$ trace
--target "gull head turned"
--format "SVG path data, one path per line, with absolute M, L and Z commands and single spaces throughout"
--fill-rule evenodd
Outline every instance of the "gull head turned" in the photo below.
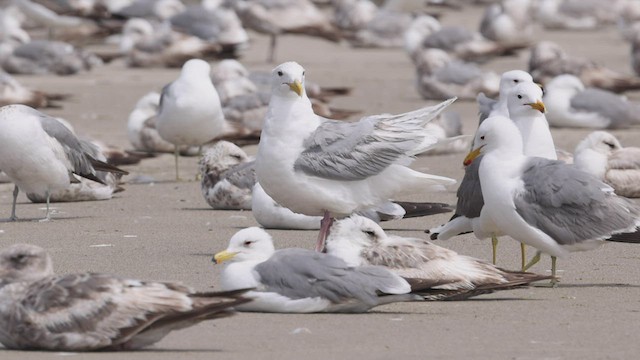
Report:
M 523 116 L 534 116 L 544 114 L 546 110 L 545 106 L 542 100 L 543 93 L 541 88 L 535 83 L 530 82 L 520 84 L 513 88 L 513 90 L 509 93 L 507 101 L 510 118 L 514 119 Z
M 607 132 L 603 131 L 596 131 L 591 133 L 577 145 L 575 153 L 577 154 L 584 150 L 589 149 L 599 153 L 607 156 L 616 151 L 621 149 L 623 147 L 615 136 Z
M 324 252 L 343 258 L 352 266 L 357 266 L 361 265 L 361 254 L 366 249 L 377 245 L 386 238 L 386 235 L 381 227 L 371 219 L 358 215 L 351 215 L 353 216 L 338 220 L 333 224 L 330 232 L 325 242 L 325 247 Z
M 482 122 L 477 131 L 473 142 L 474 146 L 464 160 L 464 165 L 466 166 L 472 163 L 475 158 L 493 151 L 500 151 L 510 153 L 519 154 L 523 154 L 523 147 L 522 138 L 520 132 L 514 123 L 509 118 L 502 116 L 493 116 Z
M 302 66 L 295 62 L 286 62 L 279 65 L 272 70 L 271 80 L 272 92 L 274 95 L 278 95 L 286 97 L 296 98 L 305 96 L 305 91 L 304 87 L 305 81 L 305 70 Z

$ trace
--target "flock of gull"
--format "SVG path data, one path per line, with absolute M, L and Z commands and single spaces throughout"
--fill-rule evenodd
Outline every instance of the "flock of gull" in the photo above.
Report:
M 464 0 L 440 1 L 425 8 L 409 1 L 388 0 L 383 6 L 369 0 L 312 1 L 308 0 L 207 0 L 187 6 L 178 0 L 7 1 L 0 13 L 0 122 L 0 171 L 14 187 L 10 220 L 19 220 L 15 204 L 20 190 L 32 201 L 47 203 L 44 221 L 51 221 L 50 202 L 104 200 L 120 190 L 125 167 L 158 153 L 174 153 L 176 181 L 180 181 L 178 162 L 181 156 L 200 156 L 199 173 L 203 198 L 213 209 L 250 210 L 260 226 L 239 230 L 211 260 L 221 264 L 220 291 L 200 293 L 178 283 L 144 281 L 94 273 L 55 275 L 49 253 L 35 245 L 15 244 L 0 251 L 0 343 L 7 348 L 76 351 L 137 349 L 157 342 L 171 331 L 243 311 L 289 313 L 360 313 L 382 304 L 409 301 L 463 300 L 497 291 L 519 289 L 544 280 L 557 284 L 556 260 L 573 252 L 593 249 L 608 241 L 639 243 L 640 206 L 628 198 L 640 197 L 640 149 L 623 147 L 606 129 L 621 129 L 640 124 L 639 106 L 618 93 L 640 88 L 640 78 L 622 74 L 587 59 L 572 57 L 556 44 L 535 39 L 535 28 L 582 30 L 617 25 L 630 44 L 634 71 L 640 71 L 640 2 L 627 0 L 609 2 L 560 0 L 505 0 L 488 4 L 477 33 L 462 26 L 445 26 L 424 11 L 432 6 L 466 7 Z M 237 59 L 248 45 L 251 30 L 271 36 L 268 62 L 277 58 L 278 35 L 290 33 L 349 43 L 352 47 L 402 47 L 415 66 L 417 94 L 440 103 L 400 114 L 367 115 L 356 121 L 343 121 L 358 112 L 331 107 L 331 99 L 349 93 L 350 88 L 326 88 L 306 80 L 305 67 L 293 61 L 281 63 L 270 72 L 250 71 Z M 65 94 L 48 94 L 22 86 L 11 74 L 74 74 L 119 58 L 131 67 L 181 67 L 179 76 L 160 91 L 143 95 L 129 116 L 127 128 L 133 151 L 122 154 L 98 141 L 77 136 L 70 124 L 33 108 L 64 105 Z M 472 232 L 478 239 L 492 238 L 493 263 L 463 255 L 420 238 L 408 238 L 386 233 L 379 222 L 451 212 L 455 213 L 447 223 L 426 230 L 433 241 Z M 466 152 L 463 180 L 457 185 L 457 206 L 442 203 L 395 201 L 403 197 L 455 188 L 455 179 L 417 171 L 409 167 L 418 155 Z M 319 230 L 315 250 L 296 248 L 276 249 L 272 237 L 263 228 Z M 495 266 L 498 238 L 506 236 L 522 243 L 522 268 L 514 271 Z M 528 50 L 531 54 L 528 71 L 518 69 L 498 74 L 479 69 L 478 63 Z M 571 154 L 556 148 L 549 126 L 594 129 Z M 455 101 L 477 101 L 480 119 L 473 138 L 462 135 L 460 116 L 447 109 Z M 527 272 L 544 253 L 553 259 L 550 276 Z M 88 42 L 109 42 L 117 51 L 99 53 L 81 49 Z M 257 154 L 252 158 L 239 146 L 258 143 Z M 534 247 L 536 254 L 528 261 L 525 246 Z

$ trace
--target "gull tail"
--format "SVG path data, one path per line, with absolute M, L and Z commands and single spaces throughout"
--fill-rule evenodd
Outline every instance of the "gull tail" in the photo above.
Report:
M 615 234 L 608 238 L 607 241 L 625 243 L 640 243 L 640 228 L 635 228 L 637 229 L 633 232 L 628 232 Z

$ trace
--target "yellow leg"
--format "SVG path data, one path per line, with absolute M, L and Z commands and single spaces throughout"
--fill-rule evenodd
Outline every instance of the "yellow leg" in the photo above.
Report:
M 530 268 L 536 264 L 540 261 L 541 252 L 539 251 L 537 251 L 535 256 L 523 267 L 523 271 L 527 271 Z
M 497 250 L 498 240 L 496 236 L 494 235 L 493 234 L 491 239 L 492 241 L 492 261 L 495 266 L 497 259 Z
M 522 271 L 525 271 L 526 261 L 526 245 L 523 243 L 521 243 L 521 265 Z
M 175 167 L 176 181 L 180 181 L 179 172 L 179 167 L 178 163 L 179 155 L 179 149 L 178 145 L 175 145 L 175 149 L 174 153 L 175 159 Z

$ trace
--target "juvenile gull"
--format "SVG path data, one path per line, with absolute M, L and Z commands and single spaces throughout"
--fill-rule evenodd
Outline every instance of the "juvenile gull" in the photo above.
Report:
M 597 131 L 590 134 L 577 145 L 574 154 L 574 164 L 580 169 L 594 175 L 612 187 L 617 195 L 632 198 L 636 198 L 640 197 L 640 148 L 634 147 L 623 147 L 615 136 L 609 133 L 602 131 Z
M 178 165 L 179 151 L 179 146 L 184 145 L 199 146 L 233 130 L 225 120 L 218 94 L 209 77 L 210 67 L 208 63 L 199 59 L 191 59 L 185 63 L 178 78 L 163 88 L 160 100 L 156 125 L 159 135 L 165 140 L 173 144 L 175 148 L 174 152 L 175 158 L 176 179 L 179 179 Z
M 0 321 L 3 325 L 0 329 L 0 343 L 9 349 L 24 350 L 79 351 L 114 350 L 134 350 L 150 345 L 159 341 L 171 331 L 192 326 L 202 321 L 226 317 L 233 314 L 232 308 L 249 300 L 241 296 L 245 291 L 197 293 L 179 283 L 149 282 L 96 273 L 54 275 L 51 257 L 43 249 L 34 245 L 18 244 L 9 247 L 0 252 Z
M 478 231 L 474 226 L 474 233 L 479 238 L 489 237 L 493 234 L 507 235 L 521 242 L 536 248 L 538 252 L 525 269 L 539 261 L 541 251 L 552 256 L 552 276 L 556 273 L 556 257 L 563 257 L 574 251 L 590 250 L 600 245 L 606 240 L 628 242 L 640 242 L 637 227 L 640 223 L 640 208 L 631 201 L 615 194 L 612 188 L 590 174 L 562 162 L 536 157 L 527 157 L 522 153 L 523 143 L 517 127 L 507 118 L 498 116 L 487 119 L 480 126 L 474 140 L 474 147 L 468 157 L 471 161 L 475 156 L 484 155 L 480 166 L 479 173 L 484 203 L 480 218 L 483 228 Z
M 287 62 L 276 67 L 272 73 L 272 95 L 259 146 L 256 162 L 256 172 L 258 180 L 266 192 L 277 202 L 296 212 L 308 215 L 324 215 L 316 249 L 321 249 L 331 223 L 331 216 L 341 217 L 366 208 L 378 206 L 403 192 L 437 190 L 456 182 L 452 179 L 418 172 L 407 167 L 414 155 L 426 151 L 437 142 L 425 129 L 426 124 L 454 100 L 450 99 L 438 105 L 399 115 L 379 115 L 366 117 L 357 122 L 351 123 L 327 120 L 314 114 L 304 88 L 304 69 L 295 62 Z
M 547 117 L 551 126 L 558 127 L 577 127 L 601 129 L 605 128 L 614 129 L 627 128 L 632 125 L 640 123 L 640 106 L 629 101 L 624 97 L 605 90 L 594 88 L 586 88 L 580 79 L 570 74 L 566 74 L 555 77 L 545 85 L 545 93 L 544 100 L 548 110 Z
M 270 235 L 260 228 L 253 227 L 241 230 L 232 237 L 226 250 L 215 254 L 213 259 L 214 263 L 229 262 L 223 267 L 220 277 L 220 288 L 226 291 L 239 289 L 256 288 L 244 295 L 254 301 L 235 307 L 239 311 L 290 313 L 313 313 L 317 312 L 356 313 L 365 312 L 374 307 L 392 302 L 418 300 L 419 297 L 409 294 L 411 287 L 405 280 L 382 267 L 374 266 L 364 266 L 352 267 L 337 257 L 305 249 L 293 248 L 274 250 L 274 246 Z
M 56 191 L 66 189 L 70 183 L 79 181 L 72 175 L 74 174 L 100 183 L 104 182 L 96 175 L 96 171 L 112 172 L 122 174 L 127 174 L 127 172 L 96 159 L 92 155 L 95 151 L 95 147 L 86 141 L 80 140 L 65 126 L 57 120 L 29 107 L 22 105 L 9 105 L 0 108 L 0 167 L 14 183 L 12 210 L 10 220 L 16 220 L 16 202 L 19 189 L 27 193 L 38 194 L 47 198 L 47 210 L 45 219 L 50 219 L 49 206 L 49 199 L 51 194 Z
M 413 292 L 424 296 L 428 300 L 461 300 L 499 290 L 506 290 L 528 285 L 532 282 L 547 279 L 551 277 L 528 273 L 503 270 L 481 260 L 459 254 L 421 239 L 387 235 L 379 225 L 369 219 L 355 215 L 336 221 L 326 241 L 326 252 L 342 259 L 350 266 L 376 265 L 385 267 L 406 279 L 412 286 Z

